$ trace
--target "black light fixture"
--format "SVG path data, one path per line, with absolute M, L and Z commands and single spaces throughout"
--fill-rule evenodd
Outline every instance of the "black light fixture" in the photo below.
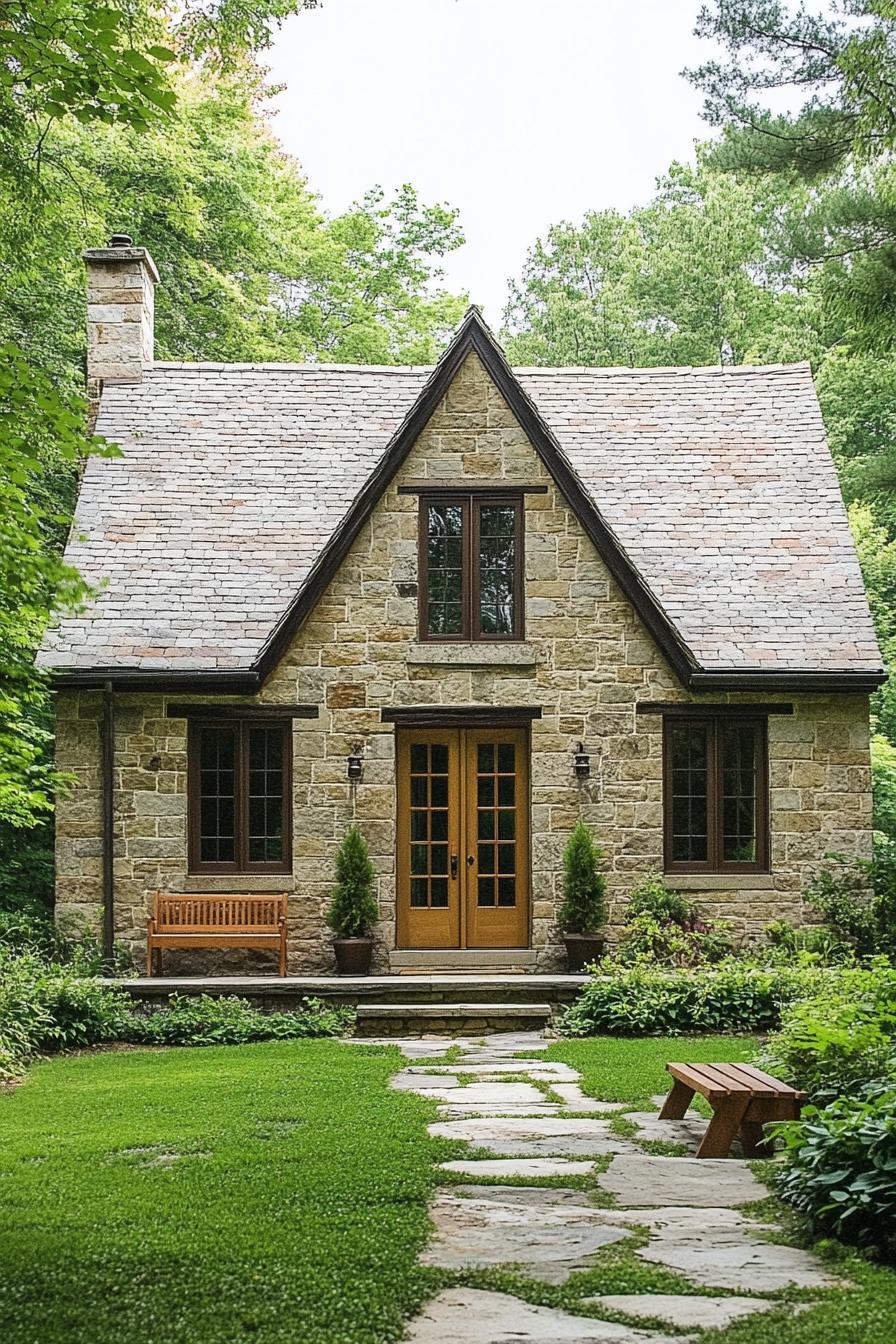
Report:
M 590 754 L 584 749 L 584 744 L 580 741 L 574 755 L 574 773 L 578 779 L 583 780 L 590 776 Z
M 353 783 L 361 780 L 363 771 L 363 757 L 361 744 L 355 744 L 347 758 L 347 778 Z

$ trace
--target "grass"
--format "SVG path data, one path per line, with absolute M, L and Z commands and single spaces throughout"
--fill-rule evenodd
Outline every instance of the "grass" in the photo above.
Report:
M 402 1062 L 396 1050 L 315 1041 L 214 1048 L 86 1054 L 37 1064 L 24 1085 L 0 1098 L 0 1336 L 6 1344 L 213 1344 L 370 1344 L 399 1338 L 403 1320 L 431 1291 L 415 1259 L 428 1234 L 426 1207 L 434 1181 L 433 1162 L 459 1154 L 458 1146 L 432 1141 L 425 1132 L 433 1104 L 387 1087 L 387 1078 Z
M 443 1286 L 460 1283 L 513 1292 L 525 1300 L 594 1316 L 583 1298 L 601 1293 L 702 1292 L 672 1271 L 638 1258 L 639 1231 L 600 1252 L 592 1268 L 555 1287 L 506 1269 L 454 1273 L 418 1267 L 414 1261 L 428 1234 L 426 1205 L 437 1179 L 450 1186 L 470 1179 L 434 1170 L 437 1161 L 472 1154 L 468 1147 L 427 1138 L 434 1103 L 387 1087 L 388 1075 L 403 1063 L 395 1049 L 302 1040 L 236 1047 L 95 1053 L 36 1064 L 23 1086 L 0 1097 L 0 1339 L 6 1344 L 379 1344 L 400 1339 L 406 1318 Z M 817 1295 L 794 1291 L 774 1295 L 776 1310 L 700 1336 L 705 1344 L 844 1344 L 890 1344 L 896 1319 L 896 1275 L 830 1244 L 817 1248 L 853 1286 Z M 668 1084 L 664 1066 L 668 1058 L 747 1060 L 758 1046 L 750 1036 L 574 1040 L 550 1046 L 547 1057 L 566 1060 L 582 1073 L 585 1091 L 641 1109 Z M 590 1177 L 519 1182 L 579 1187 L 604 1204 Z M 777 1206 L 775 1239 L 796 1240 L 796 1227 Z M 796 1317 L 785 1313 L 787 1302 L 812 1302 Z M 647 1316 L 639 1324 L 662 1329 L 662 1321 Z
M 673 1037 L 597 1037 L 579 1040 L 566 1040 L 551 1045 L 546 1052 L 546 1059 L 566 1062 L 581 1073 L 583 1091 L 602 1100 L 623 1102 L 637 1109 L 651 1106 L 651 1097 L 669 1090 L 671 1079 L 665 1068 L 666 1062 L 673 1059 L 695 1063 L 719 1061 L 738 1063 L 751 1061 L 758 1052 L 759 1042 L 755 1036 L 677 1036 Z

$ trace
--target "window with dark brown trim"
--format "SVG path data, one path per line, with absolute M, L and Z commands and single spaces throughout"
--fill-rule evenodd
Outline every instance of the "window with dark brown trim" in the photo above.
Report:
M 421 495 L 419 553 L 420 639 L 430 641 L 490 641 L 523 639 L 523 500 L 520 492 L 468 493 Z
M 289 871 L 291 864 L 291 721 L 217 719 L 213 721 L 190 720 L 188 742 L 189 865 L 192 872 L 216 873 Z
M 664 717 L 664 818 L 666 871 L 719 873 L 768 871 L 768 785 L 766 720 L 736 717 L 678 718 Z

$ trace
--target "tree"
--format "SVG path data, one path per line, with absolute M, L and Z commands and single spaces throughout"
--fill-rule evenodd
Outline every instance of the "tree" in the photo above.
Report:
M 360 938 L 368 936 L 378 916 L 378 908 L 373 892 L 374 871 L 365 841 L 356 826 L 351 826 L 346 833 L 337 852 L 335 862 L 337 883 L 326 919 L 337 938 Z
M 624 217 L 615 212 L 589 213 L 580 228 L 565 223 L 550 230 L 545 245 L 538 241 L 530 252 L 521 280 L 513 285 L 505 318 L 510 356 L 518 363 L 640 364 L 645 365 L 735 363 L 764 358 L 804 358 L 817 347 L 813 302 L 800 271 L 780 248 L 780 216 L 785 192 L 775 182 L 739 182 L 709 166 L 701 150 L 696 168 L 676 163 L 659 182 L 655 200 Z
M 714 0 L 700 9 L 695 32 L 722 45 L 728 59 L 709 61 L 685 74 L 705 95 L 704 115 L 710 124 L 737 130 L 722 147 L 728 166 L 770 172 L 792 169 L 809 176 L 830 173 L 853 155 L 866 160 L 882 155 L 896 144 L 896 9 L 891 0 L 832 0 L 823 14 L 801 2 L 795 9 L 781 0 Z M 773 113 L 762 97 L 788 90 L 801 101 L 795 112 Z
M 156 315 L 159 356 L 237 360 L 320 358 L 384 362 L 431 360 L 465 302 L 439 289 L 439 258 L 462 241 L 453 209 L 422 204 L 408 185 L 389 201 L 377 190 L 335 221 L 324 216 L 297 165 L 278 145 L 263 112 L 264 83 L 252 57 L 276 23 L 315 0 L 188 0 L 175 8 L 163 0 L 42 0 L 41 5 L 8 0 L 0 17 L 0 344 L 5 362 L 0 374 L 0 502 L 5 510 L 0 529 L 0 863 L 9 846 L 4 826 L 29 827 L 49 809 L 56 778 L 49 763 L 50 721 L 46 682 L 30 661 L 49 615 L 83 599 L 83 585 L 60 561 L 81 459 L 104 446 L 83 430 L 84 281 L 79 252 L 124 227 L 155 252 L 165 271 Z
M 558 915 L 558 923 L 564 931 L 577 934 L 594 934 L 602 927 L 606 917 L 605 904 L 606 879 L 600 869 L 601 852 L 581 818 L 576 824 L 567 842 L 563 857 L 563 899 Z

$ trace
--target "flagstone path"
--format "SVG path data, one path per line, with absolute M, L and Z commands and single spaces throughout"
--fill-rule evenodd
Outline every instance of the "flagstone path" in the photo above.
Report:
M 745 1161 L 733 1158 L 722 1161 L 651 1155 L 640 1143 L 664 1139 L 694 1153 L 706 1122 L 697 1117 L 665 1122 L 653 1111 L 636 1111 L 584 1095 L 576 1070 L 538 1055 L 546 1043 L 538 1033 L 505 1033 L 476 1040 L 393 1040 L 411 1063 L 392 1080 L 393 1087 L 416 1092 L 438 1102 L 438 1120 L 429 1127 L 432 1135 L 470 1143 L 470 1157 L 442 1163 L 443 1170 L 468 1177 L 440 1188 L 429 1209 L 436 1232 L 422 1256 L 423 1264 L 451 1271 L 504 1269 L 544 1284 L 569 1286 L 571 1275 L 598 1267 L 605 1248 L 630 1241 L 637 1258 L 681 1276 L 683 1292 L 581 1295 L 572 1311 L 532 1305 L 508 1293 L 461 1286 L 441 1290 L 409 1325 L 412 1344 L 674 1344 L 698 1339 L 692 1330 L 716 1327 L 783 1305 L 771 1295 L 784 1288 L 821 1289 L 840 1285 L 810 1253 L 768 1240 L 775 1229 L 741 1210 L 768 1194 Z M 544 1176 L 577 1178 L 574 1187 L 526 1183 Z M 638 1322 L 666 1322 L 665 1331 L 638 1327 Z M 582 1176 L 593 1181 L 599 1204 L 582 1185 Z M 439 1063 L 449 1047 L 455 1047 L 448 1064 Z M 621 1112 L 626 1123 L 614 1125 Z

